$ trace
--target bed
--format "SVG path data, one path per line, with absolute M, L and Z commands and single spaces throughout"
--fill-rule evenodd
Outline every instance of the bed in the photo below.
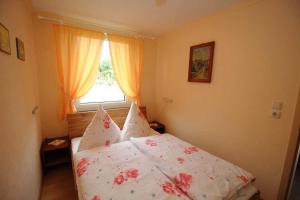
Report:
M 116 192 L 116 185 L 112 184 L 109 189 L 103 186 L 104 182 L 90 181 L 94 178 L 98 176 L 96 170 L 89 170 L 91 174 L 89 178 L 83 179 L 78 171 L 78 165 L 81 166 L 80 161 L 83 158 L 87 158 L 90 160 L 97 159 L 97 154 L 105 154 L 108 150 L 107 148 L 101 147 L 77 153 L 80 138 L 89 122 L 93 116 L 95 112 L 87 112 L 68 115 L 68 119 L 69 135 L 72 140 L 71 144 L 73 171 L 74 172 L 75 186 L 78 192 L 78 198 L 81 200 L 90 199 L 97 199 L 98 195 L 95 191 L 95 185 L 102 185 L 101 187 L 103 191 L 98 187 L 99 192 L 102 192 L 102 195 L 106 195 L 104 199 L 115 198 L 107 196 L 114 194 L 118 195 L 119 194 L 126 195 L 125 193 L 129 191 L 122 191 Z M 176 173 L 180 169 L 180 165 L 176 165 L 176 163 L 160 163 L 161 158 L 151 151 L 144 151 L 151 146 L 151 142 L 162 143 L 160 142 L 167 142 L 159 139 L 159 136 L 150 136 L 150 138 L 141 138 L 141 143 L 146 144 L 148 140 L 148 145 L 145 146 L 141 145 L 140 146 L 136 140 L 124 143 L 126 147 L 130 146 L 130 149 L 134 149 L 135 154 L 139 154 L 137 158 L 128 162 L 124 160 L 118 165 L 126 165 L 130 164 L 135 166 L 142 161 L 149 167 L 141 166 L 139 168 L 146 170 L 141 173 L 147 176 L 154 172 L 156 179 L 156 186 L 152 181 L 154 180 L 145 178 L 140 180 L 142 185 L 146 185 L 147 188 L 151 188 L 158 193 L 150 192 L 147 197 L 154 199 L 167 199 L 165 195 L 166 191 L 160 190 L 165 187 L 167 191 L 173 191 L 174 195 L 172 199 L 184 199 L 186 194 L 191 196 L 200 194 L 189 194 L 189 191 L 177 187 L 168 180 L 174 178 L 173 170 L 169 171 L 164 166 L 174 166 Z M 227 199 L 232 199 L 243 200 L 247 199 L 256 200 L 260 199 L 258 190 L 250 183 L 255 179 L 251 179 L 248 184 L 241 185 L 233 191 L 230 194 Z M 107 110 L 113 120 L 122 128 L 128 112 L 129 108 L 121 108 L 123 109 Z M 112 170 L 105 172 L 105 177 L 110 177 L 110 183 L 113 177 L 122 172 L 118 172 L 118 168 L 116 163 L 106 161 L 102 163 L 98 160 L 96 165 L 103 166 Z M 131 153 L 126 148 L 122 150 L 122 145 L 112 145 L 114 156 L 121 158 L 122 153 L 129 154 Z M 178 143 L 185 142 L 165 133 L 164 135 L 167 140 L 173 140 Z M 143 191 L 139 186 L 139 184 L 135 184 L 133 190 Z M 136 197 L 131 199 L 139 199 L 139 193 L 135 193 Z M 110 195 L 105 193 L 110 190 L 115 192 L 110 192 Z M 209 199 L 204 194 L 202 199 Z M 168 145 L 164 144 L 159 146 L 165 147 Z M 162 155 L 171 158 L 171 155 Z M 131 188 L 133 183 L 128 183 Z M 145 113 L 145 107 L 141 110 Z M 96 196 L 91 196 L 94 192 Z M 194 160 L 198 160 L 197 156 Z M 144 195 L 143 198 L 148 199 Z M 164 176 L 159 175 L 164 173 Z M 170 185 L 163 185 L 167 183 Z M 178 162 L 181 162 L 179 158 Z

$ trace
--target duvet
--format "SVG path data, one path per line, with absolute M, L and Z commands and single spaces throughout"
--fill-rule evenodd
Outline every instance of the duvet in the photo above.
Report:
M 75 166 L 76 173 L 81 199 L 86 200 L 128 200 L 133 199 L 154 200 L 160 200 L 179 199 L 184 200 L 189 199 L 184 191 L 178 187 L 156 168 L 131 142 L 127 141 L 107 146 L 99 147 L 79 152 L 74 155 Z
M 163 134 L 154 136 L 138 138 L 131 138 L 131 140 L 139 150 L 145 154 L 163 173 L 171 179 L 173 183 L 183 191 L 186 195 L 195 200 L 217 200 L 230 199 L 237 191 L 250 183 L 254 178 L 251 174 L 235 165 L 230 163 L 194 146 L 175 137 L 169 134 Z

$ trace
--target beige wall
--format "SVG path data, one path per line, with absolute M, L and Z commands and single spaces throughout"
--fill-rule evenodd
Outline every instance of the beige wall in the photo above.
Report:
M 56 75 L 56 62 L 54 42 L 51 24 L 35 19 L 34 22 L 37 53 L 38 71 L 40 94 L 41 115 L 42 131 L 44 137 L 53 137 L 67 134 L 67 127 L 65 121 L 60 121 L 58 117 L 59 106 L 58 85 L 58 81 Z M 145 61 L 142 79 L 141 96 L 143 104 L 147 106 L 147 109 L 150 120 L 155 114 L 155 110 L 154 106 L 155 102 L 155 92 L 154 88 L 155 74 L 156 50 L 156 41 L 145 39 L 145 53 L 144 57 Z
M 191 23 L 174 31 L 165 34 L 159 38 L 157 43 L 156 102 L 157 113 L 160 119 L 166 126 L 168 131 L 208 151 L 234 163 L 250 171 L 257 177 L 256 186 L 261 190 L 263 199 L 273 200 L 277 197 L 292 125 L 300 77 L 299 78 L 300 62 L 299 58 L 300 46 L 299 1 L 285 0 L 256 0 L 254 1 L 243 1 L 240 5 L 229 8 L 219 13 Z M 210 41 L 216 41 L 212 83 L 193 83 L 187 82 L 187 78 L 189 59 L 189 46 Z M 281 119 L 271 119 L 271 113 L 272 101 L 282 101 L 284 105 Z M 162 101 L 163 97 L 171 98 L 175 102 L 167 105 Z
M 41 141 L 39 123 L 39 115 L 32 115 L 32 108 L 38 104 L 38 98 L 36 76 L 36 68 L 34 48 L 32 21 L 30 7 L 25 4 L 23 0 L 17 0 L 3 1 L 0 1 L 0 22 L 8 28 L 10 34 L 11 56 L 0 52 L 0 81 L 1 101 L 0 108 L 1 112 L 0 119 L 0 125 L 1 129 L 0 134 L 0 150 L 1 154 L 0 159 L 0 199 L 5 200 L 27 199 L 34 200 L 38 199 L 41 180 L 41 175 L 39 153 L 39 149 Z M 24 42 L 25 46 L 26 61 L 24 62 L 16 58 L 16 47 L 15 40 L 16 36 Z
M 178 136 L 197 145 L 250 171 L 257 177 L 256 185 L 261 191 L 264 199 L 276 199 L 278 191 L 291 131 L 300 77 L 299 78 L 300 63 L 298 53 L 300 49 L 299 32 L 299 16 L 298 12 L 299 4 L 296 0 L 251 0 L 195 22 L 163 35 L 157 40 L 145 40 L 145 66 L 143 71 L 142 92 L 141 96 L 151 118 L 157 117 L 166 124 L 168 130 Z M 52 137 L 66 134 L 66 123 L 58 120 L 58 86 L 55 71 L 55 55 L 51 25 L 34 19 L 34 24 L 37 54 L 42 130 L 44 136 Z M 192 45 L 213 40 L 216 41 L 213 75 L 211 84 L 195 83 L 187 82 L 189 47 Z M 272 101 L 280 101 L 284 102 L 282 118 L 278 120 L 270 118 Z M 163 97 L 173 98 L 174 102 L 166 105 L 162 100 Z
M 39 87 L 41 115 L 41 123 L 42 133 L 43 137 L 55 137 L 60 136 L 67 135 L 67 126 L 65 122 L 59 119 L 59 101 L 58 90 L 59 92 L 58 80 L 56 74 L 56 61 L 54 41 L 53 35 L 52 28 L 51 24 L 40 22 L 35 16 L 33 20 L 34 21 L 36 52 L 37 56 L 38 76 Z

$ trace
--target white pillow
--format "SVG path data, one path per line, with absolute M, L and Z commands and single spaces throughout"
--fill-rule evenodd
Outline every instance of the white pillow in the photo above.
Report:
M 85 150 L 104 145 L 109 146 L 110 144 L 118 142 L 120 138 L 120 130 L 119 128 L 102 107 L 99 107 L 99 108 L 96 113 L 92 120 L 86 129 L 80 142 L 78 150 L 79 151 Z
M 142 137 L 147 136 L 151 134 L 151 129 L 146 118 L 142 112 L 140 110 L 136 104 L 132 103 L 123 128 L 121 135 L 121 141 L 125 141 L 130 139 L 130 137 Z

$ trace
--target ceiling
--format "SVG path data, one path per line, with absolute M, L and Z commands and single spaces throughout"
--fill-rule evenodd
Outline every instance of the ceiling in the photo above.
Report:
M 155 36 L 167 31 L 169 31 L 183 24 L 201 17 L 211 14 L 242 0 L 32 0 L 33 7 L 35 11 L 42 12 L 52 13 L 57 15 L 83 19 L 91 21 L 100 25 L 117 27 L 132 30 L 141 33 Z

